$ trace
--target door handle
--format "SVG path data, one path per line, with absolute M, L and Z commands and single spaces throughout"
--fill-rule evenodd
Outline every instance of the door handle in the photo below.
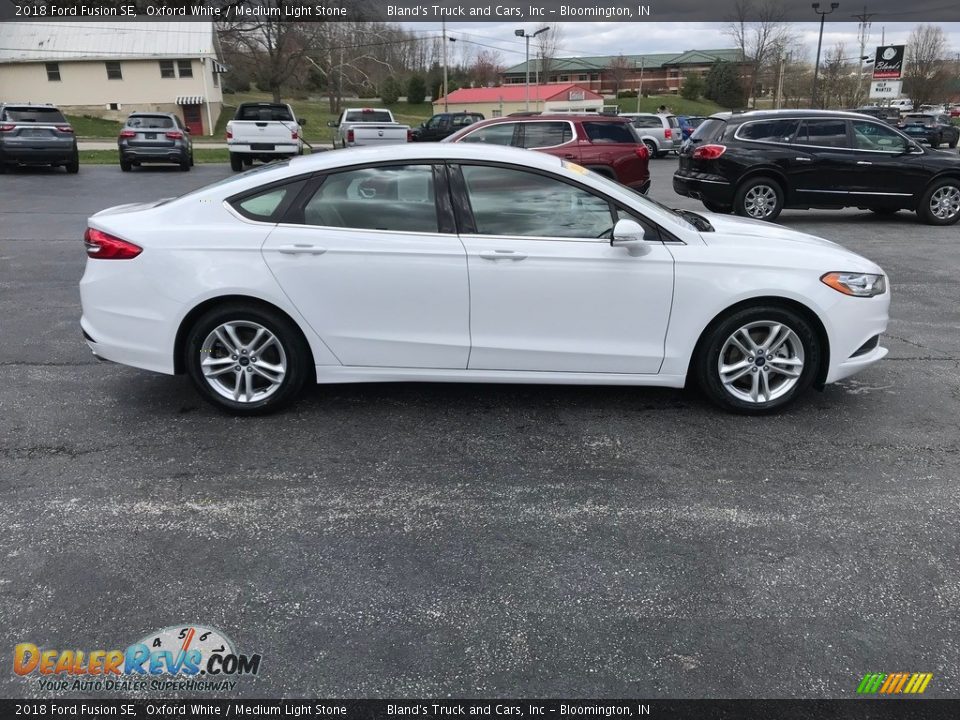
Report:
M 856 164 L 859 165 L 864 165 L 868 166 L 873 164 L 872 162 L 866 161 L 857 161 Z
M 572 159 L 576 157 L 575 154 L 571 153 L 566 153 L 562 156 L 567 159 Z
M 478 254 L 480 258 L 490 260 L 504 260 L 519 261 L 524 259 L 528 256 L 526 254 L 508 250 L 489 250 L 479 252 Z
M 797 157 L 796 156 L 795 161 L 800 162 L 812 162 L 812 158 L 804 157 Z
M 321 255 L 326 252 L 326 248 L 316 246 L 308 244 L 293 244 L 295 245 L 280 246 L 276 249 L 282 254 L 294 255 L 299 254 Z

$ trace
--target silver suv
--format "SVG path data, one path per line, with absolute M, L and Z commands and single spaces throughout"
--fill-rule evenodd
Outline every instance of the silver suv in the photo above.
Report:
M 0 104 L 0 174 L 9 166 L 64 166 L 68 173 L 77 173 L 79 169 L 78 147 L 73 128 L 58 108 L 51 105 L 12 104 Z
M 639 137 L 649 150 L 651 157 L 662 157 L 671 152 L 678 152 L 683 141 L 683 135 L 677 116 L 670 114 L 636 113 L 621 113 L 620 116 L 629 118 Z
M 179 117 L 172 113 L 159 113 L 135 112 L 128 117 L 118 136 L 118 146 L 120 161 L 120 166 L 123 171 L 130 171 L 132 167 L 147 163 L 177 163 L 183 171 L 188 171 L 193 164 L 193 151 L 189 131 Z

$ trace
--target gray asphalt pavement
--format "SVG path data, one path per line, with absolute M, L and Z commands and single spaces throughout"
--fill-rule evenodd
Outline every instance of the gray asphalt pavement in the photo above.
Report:
M 161 627 L 195 622 L 222 629 L 244 653 L 262 653 L 260 675 L 239 679 L 234 696 L 850 697 L 866 672 L 933 672 L 928 697 L 960 696 L 960 514 L 958 424 L 960 416 L 960 229 L 921 226 L 909 212 L 884 220 L 859 211 L 786 211 L 781 223 L 835 240 L 878 261 L 890 274 L 894 294 L 888 359 L 860 376 L 809 395 L 780 416 L 747 419 L 720 413 L 695 394 L 655 389 L 403 384 L 317 387 L 281 416 L 242 420 L 225 416 L 199 400 L 187 381 L 94 361 L 81 339 L 77 285 L 85 262 L 81 239 L 86 215 L 110 205 L 177 194 L 230 174 L 225 166 L 199 165 L 189 174 L 158 168 L 126 174 L 111 166 L 82 166 L 80 174 L 21 172 L 0 177 L 0 516 L 6 538 L 0 557 L 0 652 L 10 660 L 17 642 L 61 649 L 120 649 Z M 0 678 L 2 697 L 64 696 L 12 674 L 8 663 Z M 653 197 L 696 209 L 699 203 L 675 198 L 669 184 L 676 160 L 654 161 Z

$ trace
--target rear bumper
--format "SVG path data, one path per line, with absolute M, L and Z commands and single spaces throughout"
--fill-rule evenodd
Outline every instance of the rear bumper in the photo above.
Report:
M 647 194 L 651 185 L 651 181 L 648 177 L 646 180 L 631 183 L 627 185 L 630 189 L 641 194 Z
M 77 152 L 76 146 L 41 148 L 33 147 L 21 147 L 6 145 L 0 147 L 0 162 L 7 164 L 40 165 L 59 164 L 65 164 L 73 160 Z
M 673 177 L 673 189 L 678 194 L 696 199 L 705 200 L 721 204 L 732 204 L 735 192 L 734 186 L 725 179 L 718 176 L 691 173 L 687 174 L 678 171 Z
M 276 157 L 297 155 L 300 151 L 301 146 L 295 143 L 279 143 L 275 144 L 267 143 L 262 144 L 266 146 L 272 146 L 272 149 L 260 149 L 261 144 L 257 143 L 253 144 L 249 143 L 228 143 L 228 150 L 232 153 L 254 155 L 259 157 L 268 156 L 272 156 Z M 257 145 L 256 149 L 252 146 Z
M 189 159 L 189 153 L 186 149 L 174 147 L 160 147 L 156 148 L 136 147 L 120 147 L 120 154 L 122 159 L 137 162 L 169 162 L 180 163 Z

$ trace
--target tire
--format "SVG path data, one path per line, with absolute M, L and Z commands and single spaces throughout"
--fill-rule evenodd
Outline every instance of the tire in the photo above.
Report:
M 795 311 L 775 305 L 760 305 L 739 310 L 722 319 L 706 331 L 697 347 L 695 359 L 696 381 L 712 402 L 729 411 L 744 414 L 762 414 L 782 409 L 811 386 L 819 368 L 822 352 L 817 334 L 808 321 Z M 773 335 L 774 361 L 768 361 L 766 354 L 758 354 Z M 730 369 L 721 375 L 721 357 Z M 755 354 L 746 355 L 744 350 Z
M 186 172 L 190 170 L 192 164 L 188 157 L 179 163 L 179 167 L 181 171 Z
M 732 210 L 732 206 L 718 203 L 706 200 L 701 200 L 704 206 L 708 211 L 721 214 L 729 214 Z
M 185 346 L 185 366 L 195 386 L 203 397 L 217 407 L 236 415 L 256 415 L 270 413 L 283 407 L 296 397 L 308 376 L 312 356 L 301 332 L 291 321 L 276 311 L 246 303 L 229 303 L 212 309 L 201 316 L 190 329 Z M 259 348 L 264 354 L 258 358 L 254 342 L 260 329 L 271 335 L 275 341 Z M 236 347 L 235 340 L 242 344 Z
M 125 160 L 121 158 L 120 163 L 120 169 L 124 172 L 130 172 L 132 168 L 132 165 L 130 161 Z
M 735 195 L 734 204 L 734 210 L 737 215 L 772 222 L 778 217 L 784 207 L 784 192 L 778 181 L 766 176 L 751 177 L 739 186 Z
M 650 159 L 658 158 L 659 154 L 657 145 L 651 140 L 644 140 L 643 143 L 647 148 L 649 155 Z
M 948 144 L 948 148 L 952 149 L 956 148 L 958 144 L 958 140 L 960 140 L 960 134 L 958 134 L 958 136 L 951 140 Z
M 951 177 L 934 182 L 923 195 L 917 208 L 917 213 L 920 219 L 926 224 L 942 226 L 951 225 L 960 220 L 960 179 Z
M 77 174 L 79 171 L 79 157 L 78 153 L 74 153 L 73 157 L 71 159 L 65 166 L 66 172 L 70 174 Z
M 243 160 L 241 156 L 236 153 L 230 153 L 230 161 L 231 169 L 235 172 L 240 172 L 243 168 Z
M 189 163 L 192 168 L 195 164 L 194 155 L 192 151 L 191 152 L 189 158 Z

